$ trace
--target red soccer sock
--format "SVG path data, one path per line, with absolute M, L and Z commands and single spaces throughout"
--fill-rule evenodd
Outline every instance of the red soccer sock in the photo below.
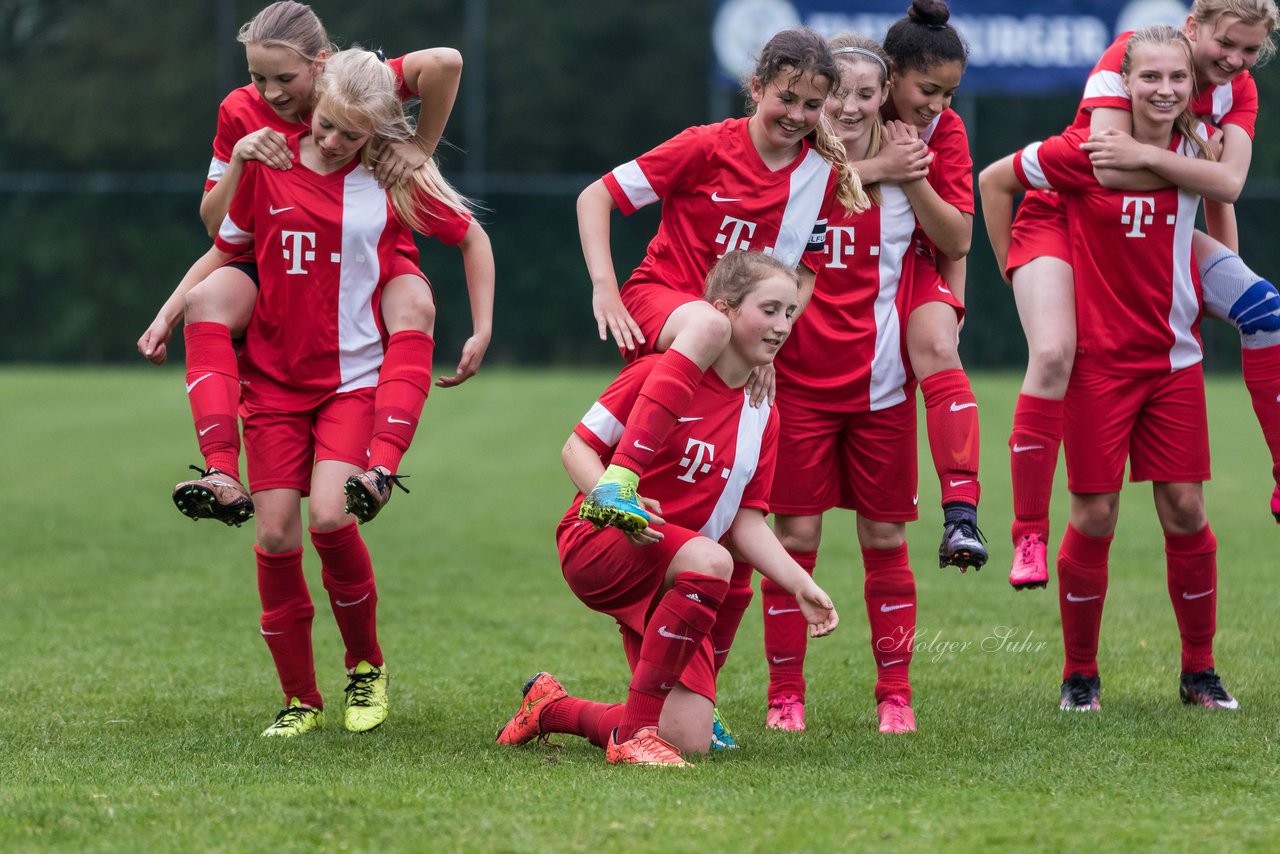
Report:
M 1254 410 L 1270 452 L 1273 464 L 1272 471 L 1273 479 L 1280 485 L 1280 344 L 1259 349 L 1242 348 L 1242 369 L 1245 382 L 1250 394 Z
M 382 466 L 395 475 L 405 452 L 411 444 L 430 390 L 434 339 L 423 331 L 409 330 L 390 335 L 379 374 L 379 381 L 375 392 L 373 433 L 370 442 L 370 468 Z
M 705 371 L 679 351 L 669 349 L 662 354 L 642 386 L 611 462 L 642 475 L 656 452 L 661 446 L 688 405 Z
M 185 325 L 184 336 L 186 351 L 186 387 L 200 449 L 207 469 L 215 468 L 239 480 L 240 437 L 237 416 L 240 399 L 240 390 L 237 358 L 228 326 L 211 322 L 197 322 Z
M 977 403 L 966 375 L 960 368 L 938 372 L 920 381 L 920 387 L 924 397 L 928 440 L 936 471 L 940 480 L 943 505 L 958 502 L 978 506 L 980 493 L 978 478 L 980 439 Z
M 726 661 L 744 614 L 754 594 L 751 584 L 753 569 L 750 564 L 735 561 L 729 589 L 717 613 L 716 621 L 710 635 L 712 639 L 715 669 L 718 675 Z
M 638 662 L 634 671 L 623 716 L 618 725 L 618 742 L 627 741 L 640 728 L 657 725 L 665 699 L 678 682 L 685 668 L 707 636 L 715 622 L 716 612 L 728 589 L 728 581 L 700 573 L 684 572 L 676 576 L 674 585 L 662 598 L 647 624 Z
M 871 647 L 877 670 L 875 697 L 879 703 L 892 694 L 902 696 L 909 704 L 911 699 L 909 671 L 916 631 L 916 591 L 913 573 L 909 565 L 908 546 L 904 544 L 894 549 L 861 549 L 865 571 L 864 594 L 871 632 Z
M 1181 666 L 1182 672 L 1198 672 L 1214 666 L 1213 641 L 1216 631 L 1217 540 L 1207 524 L 1200 532 L 1188 535 L 1165 534 L 1165 544 L 1168 588 L 1182 641 Z
M 1020 394 L 1015 408 L 1012 432 L 1009 440 L 1015 522 L 1012 527 L 1012 539 L 1015 545 L 1026 535 L 1037 534 L 1047 543 L 1049 532 L 1049 512 L 1054 479 L 1063 432 L 1063 401 Z
M 267 554 L 255 547 L 259 590 L 263 611 L 261 618 L 260 630 L 274 660 L 287 706 L 293 697 L 307 705 L 322 709 L 323 701 L 316 682 L 311 636 L 314 608 L 303 573 L 301 549 L 280 554 Z
M 539 718 L 539 729 L 545 733 L 561 733 L 577 735 L 587 739 L 595 746 L 605 748 L 612 732 L 620 724 L 625 706 L 620 703 L 606 703 L 594 702 L 572 697 L 565 697 L 550 704 L 544 709 Z
M 376 621 L 377 592 L 370 555 L 356 524 L 356 522 L 332 531 L 310 531 L 311 539 L 321 559 L 323 584 L 328 593 L 332 610 L 345 646 L 345 666 L 351 670 L 362 660 L 380 668 L 384 661 L 377 638 Z
M 1086 536 L 1069 524 L 1058 552 L 1059 601 L 1065 648 L 1064 680 L 1073 672 L 1089 677 L 1098 675 L 1097 656 L 1100 626 L 1108 583 L 1108 559 L 1112 536 L 1098 538 Z
M 761 583 L 765 654 L 770 676 L 767 698 L 772 700 L 785 696 L 798 696 L 802 702 L 805 697 L 804 661 L 807 649 L 808 625 L 800 610 L 795 597 L 765 577 Z M 817 552 L 797 552 L 788 550 L 788 554 L 811 576 L 816 564 Z

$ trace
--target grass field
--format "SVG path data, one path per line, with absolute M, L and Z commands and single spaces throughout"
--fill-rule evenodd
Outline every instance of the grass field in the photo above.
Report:
M 807 734 L 766 732 L 759 611 L 753 603 L 722 679 L 720 703 L 745 749 L 709 758 L 687 773 L 606 767 L 601 752 L 573 738 L 563 750 L 497 748 L 493 728 L 513 712 L 525 677 L 550 669 L 576 694 L 606 701 L 624 698 L 627 668 L 610 621 L 578 605 L 560 578 L 551 532 L 571 496 L 557 456 L 568 430 L 609 377 L 602 373 L 489 371 L 458 390 L 433 392 L 420 438 L 405 461 L 410 487 L 366 531 L 379 577 L 381 639 L 392 675 L 392 719 L 368 736 L 345 734 L 335 713 L 323 734 L 293 741 L 259 739 L 280 702 L 274 672 L 258 632 L 251 531 L 186 521 L 171 507 L 169 488 L 197 459 L 178 370 L 0 370 L 0 439 L 7 452 L 0 492 L 0 593 L 7 664 L 0 693 L 0 850 L 26 850 L 824 851 L 859 850 L 1275 850 L 1280 833 L 1278 549 L 1280 530 L 1265 513 L 1270 466 L 1242 384 L 1233 377 L 1210 382 L 1215 479 L 1207 486 L 1210 517 L 1221 543 L 1217 666 L 1244 710 L 1215 716 L 1177 701 L 1178 639 L 1164 584 L 1163 545 L 1146 485 L 1126 490 L 1112 564 L 1101 656 L 1104 712 L 1069 716 L 1056 710 L 1061 650 L 1055 589 L 1015 594 L 1006 583 L 1010 513 L 1006 437 L 1017 381 L 1008 375 L 977 378 L 984 433 L 984 526 L 992 541 L 991 568 L 966 575 L 936 569 L 937 487 L 926 452 L 921 461 L 921 522 L 908 528 L 919 586 L 921 639 L 913 670 L 919 733 L 904 738 L 878 735 L 852 516 L 832 514 L 817 573 L 845 619 L 835 635 L 810 647 Z M 321 687 L 337 713 L 344 683 L 339 642 L 310 552 L 307 572 L 317 596 L 316 646 Z M 1055 538 L 1061 533 L 1066 503 L 1062 489 L 1055 498 Z

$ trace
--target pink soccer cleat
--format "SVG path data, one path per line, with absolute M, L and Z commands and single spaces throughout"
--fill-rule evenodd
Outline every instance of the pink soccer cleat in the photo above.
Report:
M 898 695 L 890 695 L 877 705 L 877 714 L 879 721 L 879 733 L 910 733 L 916 731 L 915 719 L 913 710 L 904 697 Z
M 1047 546 L 1039 534 L 1027 534 L 1017 544 L 1012 567 L 1008 581 L 1015 590 L 1042 588 L 1047 586 L 1048 579 L 1047 560 Z
M 620 744 L 616 742 L 616 729 L 611 735 L 606 750 L 606 761 L 611 764 L 669 767 L 695 767 L 693 763 L 684 760 L 678 749 L 657 735 L 657 728 L 652 726 L 638 729 L 633 736 Z
M 525 683 L 521 705 L 514 716 L 498 731 L 496 739 L 497 743 L 509 746 L 520 746 L 540 737 L 545 742 L 547 736 L 540 729 L 540 717 L 545 708 L 554 702 L 568 696 L 567 692 L 556 678 L 547 672 L 540 672 Z
M 768 728 L 782 731 L 801 732 L 805 730 L 804 711 L 804 704 L 800 697 L 793 695 L 787 695 L 773 699 L 768 702 L 766 724 Z

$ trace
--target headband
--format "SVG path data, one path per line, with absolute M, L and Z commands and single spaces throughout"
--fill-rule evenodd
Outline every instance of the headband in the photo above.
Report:
M 832 50 L 833 55 L 852 54 L 857 54 L 869 57 L 877 62 L 887 76 L 889 72 L 887 65 L 883 59 L 873 51 L 858 47 L 843 47 Z

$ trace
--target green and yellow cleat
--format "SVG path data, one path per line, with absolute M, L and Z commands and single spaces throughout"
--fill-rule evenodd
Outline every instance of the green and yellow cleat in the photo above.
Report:
M 605 526 L 615 527 L 627 533 L 637 533 L 649 527 L 650 516 L 640 504 L 634 486 L 627 483 L 603 482 L 596 485 L 583 500 L 578 513 L 579 518 L 593 523 L 597 530 Z
M 388 675 L 385 666 L 378 668 L 365 661 L 360 661 L 350 676 L 349 684 L 345 689 L 344 725 L 346 730 L 353 732 L 367 732 L 381 725 L 388 717 Z
M 261 733 L 262 736 L 271 737 L 279 736 L 284 737 L 293 737 L 302 735 L 322 728 L 324 724 L 324 717 L 322 709 L 304 707 L 296 696 L 290 701 L 289 706 L 279 712 L 274 723 Z

